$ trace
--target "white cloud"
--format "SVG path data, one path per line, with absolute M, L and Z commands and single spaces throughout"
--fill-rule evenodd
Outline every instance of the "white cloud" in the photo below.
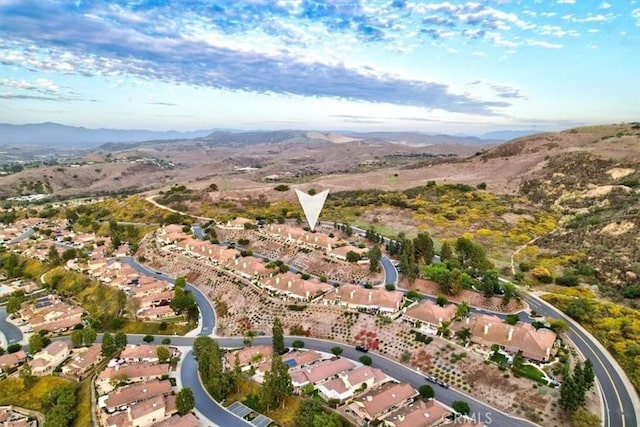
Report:
M 563 47 L 563 45 L 561 44 L 552 43 L 544 41 L 536 40 L 527 40 L 527 45 L 540 47 L 552 49 L 558 49 Z
M 560 4 L 575 4 L 575 0 L 557 0 L 557 3 Z
M 636 26 L 640 26 L 640 8 L 638 8 L 633 10 L 632 10 L 631 14 L 633 18 L 634 18 L 636 22 Z
M 602 9 L 609 9 L 612 5 L 610 3 L 604 2 L 600 5 L 601 10 Z

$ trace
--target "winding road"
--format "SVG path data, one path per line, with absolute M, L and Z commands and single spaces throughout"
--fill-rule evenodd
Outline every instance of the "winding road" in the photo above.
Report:
M 579 325 L 559 310 L 536 297 L 530 295 L 525 297 L 525 301 L 540 314 L 563 319 L 567 322 L 568 328 L 566 335 L 575 345 L 581 353 L 592 361 L 598 385 L 601 390 L 604 402 L 603 421 L 605 427 L 635 427 L 640 425 L 640 400 L 635 390 L 619 365 L 608 351 L 592 336 Z M 422 384 L 419 374 L 401 365 L 377 355 L 371 354 L 377 366 L 390 375 L 400 380 L 410 382 L 413 386 Z M 381 261 L 385 270 L 385 283 L 398 283 L 397 270 L 385 256 L 386 261 Z M 467 400 L 470 398 L 451 389 L 447 389 L 437 394 L 437 398 L 445 403 L 450 404 L 457 392 L 459 398 Z M 505 418 L 498 422 L 499 416 L 493 420 L 496 425 L 505 426 L 532 425 L 529 422 L 512 418 L 502 413 Z M 473 413 L 480 413 L 500 414 L 496 410 L 475 400 L 471 405 Z M 315 344 L 317 340 L 305 339 L 308 348 L 322 350 L 322 344 Z M 345 357 L 358 357 L 354 349 L 345 348 Z M 172 210 L 159 204 L 150 197 L 146 199 L 158 207 Z M 354 232 L 364 236 L 365 230 L 353 227 Z M 215 317 L 211 320 L 206 319 L 203 311 L 203 321 L 215 323 Z M 225 346 L 225 339 L 220 339 L 220 345 Z M 259 343 L 266 338 L 262 337 L 254 342 Z M 321 221 L 325 225 L 333 225 L 333 223 Z M 385 244 L 391 240 L 385 237 Z M 236 341 L 229 341 L 232 347 Z M 209 220 L 210 218 L 196 217 Z M 501 278 L 502 283 L 507 279 Z M 336 345 L 332 342 L 330 346 Z

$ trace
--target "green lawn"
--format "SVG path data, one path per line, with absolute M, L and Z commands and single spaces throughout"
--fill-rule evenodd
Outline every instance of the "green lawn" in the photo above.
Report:
M 544 374 L 541 370 L 534 365 L 526 364 L 517 369 L 513 369 L 514 375 L 531 379 L 542 384 L 547 385 L 548 383 Z
M 490 358 L 491 361 L 502 367 L 506 368 L 509 366 L 508 359 L 505 355 L 502 354 L 494 351 Z

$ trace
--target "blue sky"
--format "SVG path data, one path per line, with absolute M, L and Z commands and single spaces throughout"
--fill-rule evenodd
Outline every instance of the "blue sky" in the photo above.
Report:
M 165 130 L 190 130 L 211 128 L 354 130 L 414 130 L 430 132 L 475 133 L 506 129 L 557 130 L 580 125 L 640 120 L 640 1 L 616 0 L 576 0 L 522 1 L 492 0 L 428 2 L 396 0 L 374 1 L 247 0 L 243 1 L 82 0 L 70 1 L 36 0 L 0 0 L 0 122 L 19 124 L 52 121 L 75 126 Z

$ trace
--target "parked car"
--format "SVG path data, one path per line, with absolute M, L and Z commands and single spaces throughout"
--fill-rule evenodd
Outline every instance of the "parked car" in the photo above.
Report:
M 368 352 L 369 350 L 368 346 L 364 345 L 356 345 L 355 349 L 362 352 Z
M 429 382 L 440 386 L 444 388 L 449 388 L 449 385 L 435 377 L 431 376 L 424 376 L 425 380 Z

